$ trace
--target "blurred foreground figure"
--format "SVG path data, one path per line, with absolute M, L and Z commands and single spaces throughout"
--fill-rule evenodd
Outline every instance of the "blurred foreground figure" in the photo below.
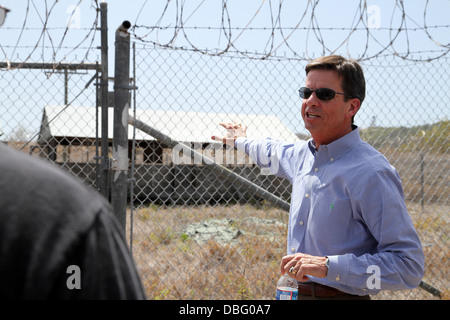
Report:
M 132 257 L 126 244 L 124 236 L 111 211 L 109 204 L 94 190 L 90 189 L 62 170 L 50 164 L 4 146 L 0 144 L 0 299 L 145 299 L 145 295 Z

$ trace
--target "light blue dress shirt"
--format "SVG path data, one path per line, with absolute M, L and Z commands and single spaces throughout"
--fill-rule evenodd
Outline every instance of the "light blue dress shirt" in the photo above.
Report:
M 330 264 L 326 278 L 308 277 L 312 281 L 333 287 L 345 292 L 358 295 L 375 294 L 381 290 L 399 290 L 417 287 L 422 279 L 424 270 L 424 257 L 422 247 L 406 207 L 400 178 L 395 168 L 391 166 L 384 156 L 360 138 L 359 132 L 357 128 L 345 136 L 327 145 L 321 145 L 317 151 L 313 139 L 290 144 L 269 138 L 259 139 L 238 138 L 235 143 L 236 148 L 245 151 L 259 166 L 270 169 L 274 175 L 289 179 L 292 184 L 292 191 L 288 230 L 287 247 L 287 254 L 301 252 L 316 256 L 328 256 Z

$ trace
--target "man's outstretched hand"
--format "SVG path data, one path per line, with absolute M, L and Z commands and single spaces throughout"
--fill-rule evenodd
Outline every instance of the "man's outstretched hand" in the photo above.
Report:
M 246 137 L 246 132 L 247 128 L 246 126 L 239 123 L 234 122 L 232 123 L 227 123 L 221 122 L 220 125 L 227 129 L 227 132 L 226 136 L 214 136 L 216 135 L 211 136 L 211 140 L 219 141 L 230 146 L 234 147 L 234 143 L 237 138 L 240 137 Z

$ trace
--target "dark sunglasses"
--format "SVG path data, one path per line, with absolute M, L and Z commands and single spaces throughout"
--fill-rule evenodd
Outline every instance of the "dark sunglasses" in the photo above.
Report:
M 305 87 L 301 87 L 299 90 L 299 94 L 302 99 L 307 99 L 311 96 L 313 92 L 315 92 L 318 99 L 325 101 L 331 100 L 336 96 L 334 95 L 339 94 L 343 95 L 348 98 L 344 93 L 336 92 L 334 90 L 327 88 L 312 89 Z

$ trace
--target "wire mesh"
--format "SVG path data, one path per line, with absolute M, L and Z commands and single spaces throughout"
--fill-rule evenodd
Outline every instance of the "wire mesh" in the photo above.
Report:
M 134 174 L 136 181 L 134 204 L 132 245 L 149 297 L 153 299 L 273 299 L 278 272 L 278 264 L 285 251 L 287 213 L 216 175 L 200 164 L 185 163 L 178 165 L 173 163 L 173 150 L 157 143 L 151 146 L 136 142 L 137 165 Z M 407 206 L 424 246 L 426 257 L 426 269 L 424 281 L 447 295 L 448 284 L 446 262 L 448 258 L 447 230 L 448 223 L 449 117 L 447 73 L 443 72 L 449 61 L 445 58 L 435 62 L 412 63 L 393 57 L 380 57 L 362 63 L 368 84 L 367 98 L 355 121 L 361 129 L 362 137 L 383 153 L 398 170 L 403 182 Z M 300 102 L 296 92 L 303 82 L 305 61 L 290 59 L 251 60 L 231 55 L 217 57 L 186 50 L 168 50 L 152 47 L 139 47 L 136 52 L 137 108 L 145 110 L 175 110 L 183 113 L 195 112 L 197 118 L 187 123 L 176 121 L 166 114 L 159 116 L 142 114 L 140 120 L 152 126 L 162 127 L 164 132 L 175 135 L 174 131 L 183 125 L 188 132 L 203 128 L 203 122 L 210 121 L 209 113 L 218 113 L 225 121 L 242 120 L 249 114 L 274 114 L 292 132 L 302 139 L 308 138 L 300 118 Z M 249 160 L 242 165 L 224 163 L 251 181 L 289 200 L 291 188 L 284 180 L 265 174 Z M 435 297 L 419 288 L 402 292 L 385 292 L 374 298 L 417 299 L 429 299 Z M 264 124 L 256 117 L 253 123 L 247 123 L 249 137 Z M 206 151 L 213 141 L 204 140 L 196 147 Z M 217 123 L 216 132 L 205 132 L 204 137 L 221 131 Z M 226 150 L 214 149 L 215 153 L 222 157 Z M 179 136 L 180 141 L 192 143 Z M 423 86 L 418 91 L 416 84 Z
M 288 217 L 286 212 L 230 181 L 214 174 L 204 165 L 194 163 L 159 141 L 136 134 L 133 174 L 135 181 L 130 203 L 127 233 L 149 299 L 273 299 L 280 258 L 284 255 Z M 186 143 L 254 183 L 289 202 L 291 189 L 287 182 L 264 172 L 246 156 L 213 144 L 208 137 L 222 130 L 215 119 L 226 121 L 253 119 L 247 123 L 249 136 L 269 132 L 264 116 L 273 115 L 284 125 L 285 139 L 291 139 L 293 132 L 300 140 L 308 137 L 300 117 L 300 104 L 297 91 L 304 81 L 304 61 L 292 59 L 246 59 L 238 55 L 211 56 L 188 50 L 171 50 L 149 46 L 139 46 L 136 50 L 136 106 L 140 113 L 139 119 Z M 448 297 L 448 257 L 449 133 L 449 91 L 448 58 L 427 62 L 410 62 L 391 56 L 362 61 L 368 85 L 367 97 L 355 121 L 361 129 L 362 137 L 382 152 L 399 171 L 405 191 L 405 201 L 423 244 L 426 257 L 425 282 L 441 292 L 441 297 Z M 17 68 L 13 70 L 2 69 L 0 99 L 2 140 L 13 147 L 61 165 L 88 184 L 96 186 L 98 170 L 95 129 L 96 123 L 95 109 L 97 93 L 93 70 L 80 70 L 64 73 L 53 70 Z M 437 297 L 420 288 L 399 292 L 385 292 L 373 298 L 400 299 L 431 299 Z M 45 131 L 52 109 L 45 106 L 60 106 L 67 114 L 57 131 Z M 201 137 L 194 141 L 186 138 L 191 135 Z M 79 133 L 70 135 L 63 131 Z
M 34 64 L 23 63 L 19 68 L 1 70 L 1 83 L 2 89 L 0 93 L 2 115 L 0 125 L 1 135 L 0 139 L 5 143 L 26 153 L 43 158 L 59 165 L 79 178 L 87 184 L 95 187 L 98 179 L 96 158 L 98 154 L 96 129 L 96 98 L 95 77 L 97 76 L 95 64 L 84 67 L 74 63 L 73 66 L 79 66 L 78 70 L 57 70 L 50 67 L 41 69 Z M 92 107 L 95 113 L 86 113 L 86 107 Z

